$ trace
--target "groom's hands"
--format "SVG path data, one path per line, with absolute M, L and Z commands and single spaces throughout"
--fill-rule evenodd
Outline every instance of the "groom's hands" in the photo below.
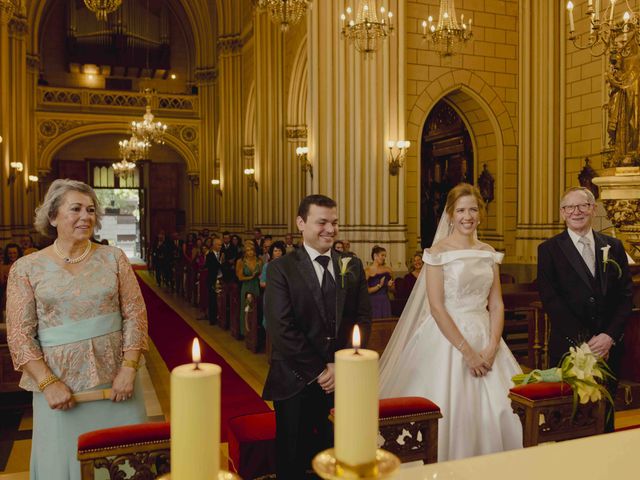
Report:
M 322 389 L 328 394 L 332 393 L 335 389 L 335 376 L 334 363 L 328 363 L 324 371 L 320 375 L 317 380 Z

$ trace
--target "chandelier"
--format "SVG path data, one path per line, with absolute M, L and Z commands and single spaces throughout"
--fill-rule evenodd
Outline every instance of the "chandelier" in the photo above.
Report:
M 131 129 L 134 137 L 143 140 L 148 143 L 164 143 L 163 138 L 168 126 L 160 122 L 154 122 L 154 116 L 151 112 L 151 108 L 149 100 L 146 108 L 146 112 L 143 116 L 143 122 L 137 122 L 133 121 L 131 124 Z
M 432 15 L 428 17 L 428 21 L 423 21 L 422 26 L 423 38 L 427 38 L 428 35 L 436 50 L 444 57 L 451 56 L 459 52 L 464 45 L 472 38 L 472 19 L 470 18 L 467 25 L 464 20 L 464 13 L 460 17 L 459 24 L 456 16 L 454 0 L 440 0 L 439 13 L 438 21 L 434 24 Z
M 113 163 L 112 166 L 114 172 L 119 178 L 124 179 L 128 178 L 133 172 L 136 167 L 136 163 L 130 162 L 126 159 L 123 159 L 119 162 Z
M 609 0 L 606 9 L 601 13 L 601 0 L 588 0 L 585 15 L 589 20 L 589 34 L 583 42 L 585 35 L 576 35 L 573 11 L 574 5 L 570 0 L 567 4 L 569 19 L 569 38 L 578 50 L 589 49 L 592 56 L 600 56 L 608 52 L 611 65 L 615 68 L 620 59 L 630 56 L 640 44 L 640 38 L 638 34 L 640 27 L 640 19 L 639 14 L 631 9 L 627 0 L 625 0 L 626 9 L 620 11 L 618 20 L 614 17 L 617 2 L 623 3 L 621 0 Z
M 107 21 L 107 15 L 115 11 L 121 4 L 123 0 L 84 0 L 87 9 L 95 13 L 98 20 L 101 21 Z
M 145 158 L 147 158 L 150 145 L 148 141 L 139 139 L 134 135 L 130 137 L 132 138 L 119 141 L 120 156 L 126 161 L 130 160 L 135 161 Z
M 282 31 L 285 32 L 289 29 L 289 25 L 297 24 L 306 13 L 311 4 L 311 0 L 258 0 L 258 7 L 263 8 L 268 10 L 270 16 L 275 23 L 280 23 Z
M 378 18 L 378 14 L 374 8 L 370 8 L 370 0 L 361 0 L 357 12 L 355 19 L 352 17 L 353 11 L 351 7 L 347 7 L 345 13 L 341 14 L 342 29 L 341 32 L 343 37 L 353 42 L 357 51 L 366 54 L 374 53 L 377 49 L 379 44 L 378 41 L 387 37 L 393 30 L 393 12 L 387 11 L 382 5 L 379 10 L 380 18 Z

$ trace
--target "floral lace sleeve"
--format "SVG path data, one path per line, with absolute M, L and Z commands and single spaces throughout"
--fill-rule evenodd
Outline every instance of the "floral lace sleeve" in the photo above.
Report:
M 17 261 L 10 270 L 7 287 L 7 322 L 8 344 L 15 370 L 20 370 L 22 366 L 31 361 L 43 358 L 43 353 L 37 339 L 38 321 L 36 311 L 36 303 L 33 290 L 26 272 L 22 267 L 22 263 Z
M 121 313 L 123 321 L 122 325 L 123 337 L 123 351 L 140 349 L 144 351 L 148 350 L 148 328 L 146 307 L 141 292 L 140 288 L 132 268 L 125 254 L 121 250 L 117 257 L 118 269 L 118 284 Z

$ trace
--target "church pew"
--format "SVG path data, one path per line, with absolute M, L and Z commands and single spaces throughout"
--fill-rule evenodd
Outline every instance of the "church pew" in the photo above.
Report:
M 380 318 L 372 319 L 372 324 L 370 334 L 368 339 L 367 348 L 375 351 L 381 356 L 389 340 L 398 321 L 398 317 L 388 317 L 386 318 Z
M 257 353 L 259 348 L 259 334 L 260 322 L 258 305 L 261 300 L 260 297 L 256 297 L 252 295 L 247 298 L 240 318 L 245 322 L 245 346 L 253 353 Z

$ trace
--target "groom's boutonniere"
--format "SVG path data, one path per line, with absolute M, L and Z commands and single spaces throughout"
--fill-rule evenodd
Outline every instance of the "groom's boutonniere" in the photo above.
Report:
M 609 251 L 611 247 L 608 243 L 605 247 L 601 247 L 602 255 L 603 267 L 603 271 L 606 272 L 606 268 L 608 263 L 612 264 L 617 268 L 618 272 L 618 278 L 621 278 L 622 274 L 622 271 L 620 265 L 613 259 L 609 258 Z
M 340 272 L 342 283 L 342 288 L 344 288 L 345 276 L 347 274 L 348 270 L 348 265 L 352 259 L 352 257 L 341 257 L 340 260 Z

